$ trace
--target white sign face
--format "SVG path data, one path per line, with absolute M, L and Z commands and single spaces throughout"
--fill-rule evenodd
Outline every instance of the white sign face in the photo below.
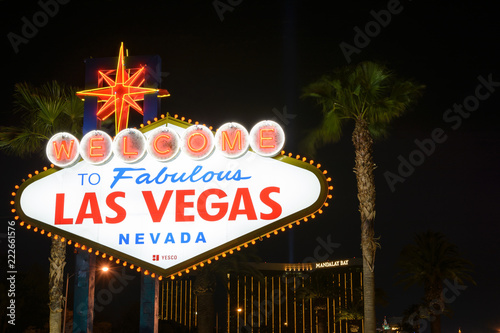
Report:
M 215 150 L 205 159 L 195 159 L 181 152 L 174 158 L 165 162 L 160 161 L 152 154 L 146 154 L 133 163 L 113 156 L 103 164 L 90 163 L 84 160 L 65 169 L 38 175 L 23 185 L 17 198 L 21 218 L 55 233 L 136 264 L 162 275 L 171 275 L 232 249 L 316 212 L 326 200 L 328 185 L 321 171 L 307 163 L 282 156 L 271 158 L 248 151 L 238 158 L 229 158 Z M 162 126 L 173 136 L 172 131 L 182 137 L 185 129 L 180 126 L 165 122 Z M 161 132 L 157 128 L 144 132 L 146 139 Z

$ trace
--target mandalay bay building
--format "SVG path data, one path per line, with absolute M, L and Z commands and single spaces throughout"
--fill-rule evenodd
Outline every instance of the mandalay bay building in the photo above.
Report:
M 215 318 L 214 332 L 309 332 L 313 333 L 328 332 L 363 332 L 362 312 L 362 258 L 352 258 L 350 259 L 317 263 L 251 263 L 257 274 L 223 274 L 216 279 L 217 286 L 213 291 L 213 306 Z M 197 275 L 191 274 L 172 280 L 162 280 L 160 287 L 159 316 L 160 324 L 179 331 L 193 332 L 198 324 L 199 303 L 194 291 Z

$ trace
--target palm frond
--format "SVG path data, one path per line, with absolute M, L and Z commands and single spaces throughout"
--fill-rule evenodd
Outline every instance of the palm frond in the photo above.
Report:
M 401 80 L 383 65 L 369 61 L 339 68 L 331 74 L 323 76 L 318 80 L 305 87 L 303 91 L 302 97 L 311 99 L 322 108 L 323 119 L 321 127 L 313 130 L 321 132 L 311 135 L 319 140 L 309 145 L 308 149 L 313 151 L 315 146 L 337 141 L 342 133 L 338 131 L 343 127 L 339 124 L 351 119 L 355 120 L 362 119 L 367 122 L 374 138 L 386 137 L 388 130 L 384 129 L 395 119 L 406 113 L 412 104 L 422 93 L 425 87 L 410 80 Z M 325 134 L 333 137 L 322 139 Z M 328 130 L 328 126 L 333 127 Z
M 413 244 L 409 244 L 402 250 L 398 264 L 400 271 L 398 275 L 401 283 L 405 283 L 406 287 L 415 284 L 422 286 L 435 285 L 441 285 L 445 279 L 456 280 L 459 284 L 468 281 L 475 284 L 475 283 L 470 273 L 472 272 L 472 263 L 461 257 L 457 247 L 453 244 L 447 241 L 444 235 L 438 232 L 428 231 L 421 234 L 416 235 Z
M 54 134 L 61 131 L 68 131 L 74 133 L 81 133 L 83 117 L 83 103 L 76 97 L 75 93 L 77 89 L 60 84 L 56 81 L 52 81 L 39 87 L 36 87 L 28 83 L 19 83 L 15 85 L 14 92 L 14 107 L 18 117 L 21 121 L 21 126 L 5 126 L 1 128 L 0 139 L 0 149 L 12 154 L 20 156 L 28 155 L 41 150 L 45 141 L 47 140 Z
M 9 154 L 22 157 L 36 152 L 41 150 L 43 141 L 48 140 L 48 137 L 41 133 L 31 130 L 33 129 L 27 128 L 10 126 L 2 126 L 0 129 L 0 150 L 4 151 Z

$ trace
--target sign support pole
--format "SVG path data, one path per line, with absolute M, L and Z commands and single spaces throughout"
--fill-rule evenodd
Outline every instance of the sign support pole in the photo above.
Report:
M 95 257 L 83 251 L 79 251 L 76 255 L 76 272 L 77 278 L 75 284 L 75 298 L 74 309 L 76 317 L 78 307 L 85 308 L 86 312 L 82 310 L 75 329 L 81 329 L 72 332 L 92 332 L 94 304 Z M 158 280 L 141 274 L 141 290 L 140 333 L 158 333 Z M 147 68 L 145 79 L 145 86 L 158 88 L 161 80 L 161 57 L 157 56 L 126 57 L 126 62 L 132 67 L 146 64 Z M 89 89 L 95 86 L 98 71 L 103 68 L 113 69 L 116 62 L 115 58 L 86 59 L 86 77 L 85 88 Z M 100 128 L 100 122 L 97 116 L 97 97 L 87 96 L 85 100 L 83 134 L 96 129 Z M 157 94 L 145 95 L 144 100 L 144 113 L 143 122 L 152 121 L 157 116 L 159 108 L 159 100 Z M 88 267 L 84 264 L 92 258 L 94 263 Z
M 141 289 L 140 312 L 140 333 L 158 333 L 158 322 L 159 300 L 159 283 L 158 279 L 152 278 L 149 276 L 145 276 L 143 273 L 141 276 Z
M 93 332 L 94 307 L 95 274 L 96 264 L 96 259 L 94 255 L 87 252 L 78 250 L 75 266 L 76 267 L 75 276 L 74 300 L 73 315 L 73 333 L 88 332 Z

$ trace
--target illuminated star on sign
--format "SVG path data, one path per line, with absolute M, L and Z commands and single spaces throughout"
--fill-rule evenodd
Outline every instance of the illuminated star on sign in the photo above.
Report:
M 106 119 L 115 112 L 115 129 L 117 133 L 128 127 L 129 110 L 130 106 L 142 115 L 144 114 L 142 107 L 135 101 L 140 101 L 144 99 L 144 94 L 154 94 L 158 93 L 158 97 L 166 97 L 170 95 L 167 90 L 141 87 L 144 82 L 144 75 L 146 70 L 144 66 L 138 69 L 133 75 L 129 76 L 129 70 L 125 69 L 124 58 L 124 51 L 123 42 L 121 44 L 115 78 L 114 80 L 102 71 L 98 71 L 100 75 L 108 85 L 108 86 L 76 92 L 79 97 L 90 96 L 94 96 L 99 98 L 98 102 L 104 102 L 97 112 L 97 117 L 102 120 Z

